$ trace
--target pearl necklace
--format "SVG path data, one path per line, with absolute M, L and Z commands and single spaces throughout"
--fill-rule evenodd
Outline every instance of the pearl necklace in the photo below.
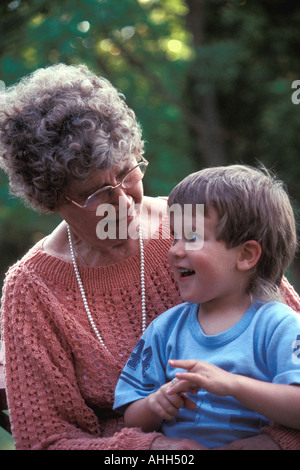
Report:
M 68 238 L 72 261 L 74 268 L 75 273 L 78 284 L 85 309 L 90 323 L 95 333 L 98 340 L 103 347 L 108 350 L 96 326 L 89 308 L 85 293 L 82 282 L 77 265 L 73 246 L 72 242 L 71 231 L 69 225 L 67 225 Z M 146 294 L 145 287 L 144 264 L 144 251 L 142 231 L 141 225 L 140 223 L 139 230 L 139 236 L 140 258 L 141 265 L 140 266 L 141 293 L 142 305 L 142 332 L 144 332 L 146 328 Z

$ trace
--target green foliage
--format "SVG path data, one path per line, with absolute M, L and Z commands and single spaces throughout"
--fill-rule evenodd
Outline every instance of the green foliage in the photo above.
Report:
M 31 247 L 35 243 L 42 238 L 48 233 L 58 224 L 60 220 L 59 216 L 54 214 L 39 216 L 33 211 L 26 207 L 15 198 L 9 194 L 8 185 L 5 175 L 0 173 L 0 265 L 0 282 L 2 282 L 6 269 Z
M 292 82 L 300 79 L 299 37 L 300 10 L 298 0 L 70 0 L 7 0 L 0 3 L 0 91 L 35 69 L 56 62 L 85 63 L 93 70 L 105 76 L 125 94 L 128 103 L 135 111 L 142 125 L 146 142 L 146 156 L 150 163 L 145 180 L 145 193 L 149 195 L 166 195 L 177 182 L 189 173 L 204 166 L 239 162 L 254 164 L 259 161 L 270 167 L 285 180 L 297 211 L 300 199 L 300 169 L 298 151 L 299 147 L 300 107 L 291 102 Z M 9 194 L 6 176 L 0 173 L 0 286 L 7 267 L 23 255 L 31 245 L 51 231 L 60 220 L 56 215 L 39 216 Z M 289 276 L 300 290 L 300 270 L 296 263 Z M 12 438 L 7 435 L 0 435 L 0 449 L 13 448 Z
M 5 450 L 6 450 L 10 451 L 15 450 L 14 442 L 12 436 L 7 432 L 4 429 L 0 428 L 0 451 Z
M 182 177 L 203 166 L 235 162 L 254 163 L 258 160 L 275 170 L 287 183 L 296 205 L 300 198 L 298 152 L 298 132 L 300 124 L 300 108 L 291 102 L 291 83 L 300 77 L 299 62 L 299 28 L 300 12 L 297 1 L 289 0 L 170 0 L 51 0 L 7 0 L 0 4 L 0 24 L 2 35 L 0 47 L 0 80 L 8 86 L 36 68 L 60 61 L 68 63 L 85 63 L 96 72 L 105 76 L 125 94 L 128 103 L 135 111 L 142 125 L 146 142 L 146 156 L 150 162 L 145 181 L 145 192 L 150 195 L 165 195 Z M 9 196 L 6 177 L 0 176 L 0 250 L 2 275 L 8 265 L 20 256 L 42 234 L 48 233 L 57 222 L 57 217 L 40 217 Z

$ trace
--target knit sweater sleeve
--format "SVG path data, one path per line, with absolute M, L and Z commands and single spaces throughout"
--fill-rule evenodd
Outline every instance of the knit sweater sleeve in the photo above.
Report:
M 66 450 L 111 449 L 149 449 L 152 442 L 158 434 L 144 434 L 137 428 L 128 429 L 116 426 L 116 419 L 99 422 L 91 408 L 87 406 L 79 388 L 72 356 L 72 351 L 66 336 L 60 333 L 63 327 L 49 312 L 61 308 L 53 303 L 53 298 L 47 298 L 47 289 L 32 272 L 25 275 L 23 270 L 16 267 L 11 270 L 6 279 L 3 292 L 1 317 L 2 323 L 2 337 L 4 341 L 6 382 L 9 409 L 13 435 L 17 449 L 62 449 Z

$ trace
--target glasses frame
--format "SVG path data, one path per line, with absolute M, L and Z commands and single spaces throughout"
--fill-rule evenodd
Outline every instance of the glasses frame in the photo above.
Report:
M 82 205 L 73 200 L 67 196 L 65 196 L 65 199 L 81 209 L 87 209 L 88 211 L 88 204 L 90 199 L 96 195 L 97 195 L 107 190 L 114 190 L 120 187 L 120 188 L 125 189 L 131 189 L 129 188 L 125 188 L 122 186 L 124 181 L 129 174 L 137 168 L 141 166 L 141 165 L 145 165 L 147 169 L 149 163 L 144 157 L 140 156 L 142 160 L 125 174 L 122 179 L 116 186 L 108 185 L 101 188 L 97 190 L 87 198 L 84 205 Z M 144 176 L 144 173 L 141 179 L 142 180 Z

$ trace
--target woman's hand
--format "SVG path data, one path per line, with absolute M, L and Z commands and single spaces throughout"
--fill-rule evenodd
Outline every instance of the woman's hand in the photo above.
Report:
M 271 438 L 267 435 L 261 434 L 260 435 L 254 436 L 249 438 L 237 440 L 228 445 L 213 449 L 215 450 L 281 450 L 280 446 Z
M 268 436 L 262 434 L 245 439 L 237 440 L 226 446 L 221 447 L 212 449 L 208 449 L 202 446 L 196 442 L 191 440 L 185 439 L 171 438 L 164 436 L 157 437 L 152 443 L 150 449 L 153 450 L 281 450 L 280 446 Z
M 209 450 L 192 440 L 176 438 L 171 438 L 162 435 L 154 439 L 150 448 L 152 450 Z

